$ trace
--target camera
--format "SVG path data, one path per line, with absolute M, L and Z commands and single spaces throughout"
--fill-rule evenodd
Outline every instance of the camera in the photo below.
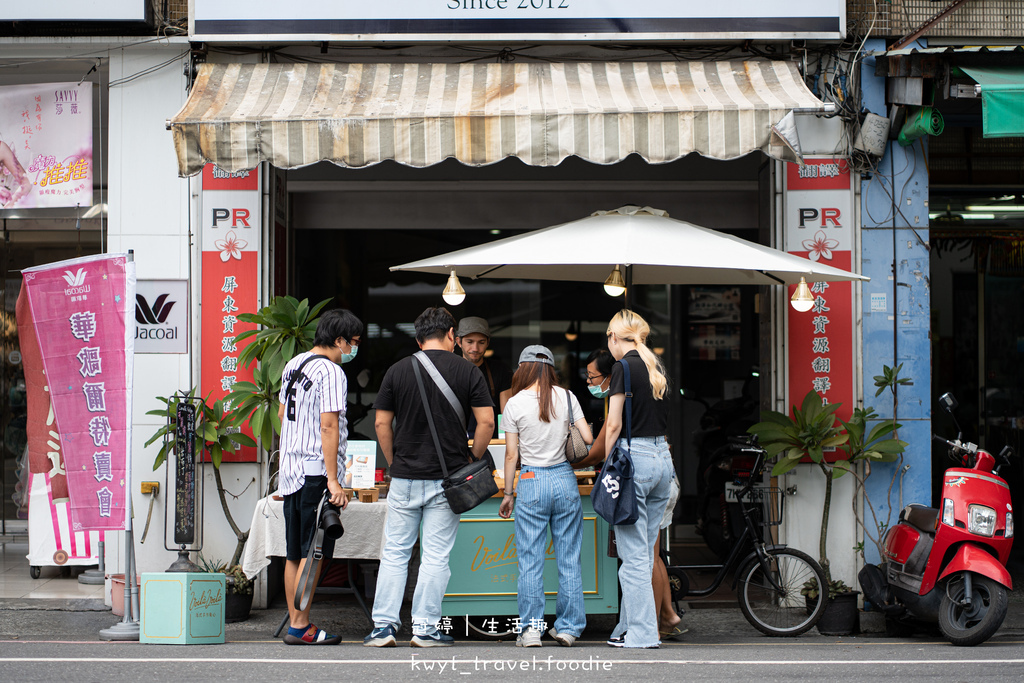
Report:
M 344 534 L 344 530 L 340 518 L 340 508 L 334 505 L 329 502 L 330 494 L 329 490 L 326 490 L 319 505 L 317 514 L 318 528 L 323 529 L 325 537 L 336 540 Z

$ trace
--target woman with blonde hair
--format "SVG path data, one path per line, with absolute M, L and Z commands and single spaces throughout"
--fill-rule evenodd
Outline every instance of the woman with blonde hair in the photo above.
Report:
M 509 519 L 515 507 L 515 534 L 518 559 L 518 607 L 522 630 L 515 645 L 522 647 L 539 647 L 544 630 L 562 646 L 571 647 L 586 626 L 581 563 L 583 511 L 575 475 L 565 456 L 565 445 L 571 419 L 587 444 L 591 443 L 592 435 L 576 396 L 557 385 L 553 354 L 545 346 L 533 345 L 523 350 L 512 383 L 513 396 L 508 400 L 503 413 L 506 448 L 504 472 L 506 490 L 498 512 L 502 518 Z M 548 631 L 544 623 L 545 595 L 543 577 L 548 526 L 551 530 L 559 582 L 553 628 Z M 522 465 L 515 499 L 512 490 L 516 463 L 520 458 Z
M 660 645 L 658 623 L 652 580 L 654 562 L 653 549 L 670 494 L 673 465 L 667 441 L 667 413 L 665 402 L 667 382 L 661 362 L 646 344 L 650 329 L 642 317 L 629 310 L 622 310 L 613 317 L 607 329 L 608 349 L 616 361 L 611 373 L 609 409 L 605 425 L 606 452 L 611 454 L 616 446 L 629 452 L 632 458 L 634 483 L 639 516 L 635 524 L 614 526 L 618 556 L 623 559 L 619 571 L 619 580 L 622 591 L 620 619 L 607 643 L 613 647 L 656 648 Z M 629 443 L 623 430 L 626 390 L 631 392 L 630 437 Z M 622 363 L 629 363 L 630 386 L 626 387 Z

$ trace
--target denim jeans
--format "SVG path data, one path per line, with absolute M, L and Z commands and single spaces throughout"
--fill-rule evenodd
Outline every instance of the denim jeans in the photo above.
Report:
M 670 493 L 673 464 L 665 437 L 633 437 L 631 451 L 634 474 L 634 482 L 639 516 L 635 525 L 618 525 L 614 527 L 618 554 L 622 561 L 619 571 L 619 580 L 622 592 L 619 622 L 613 631 L 612 638 L 626 633 L 625 646 L 639 648 L 659 645 L 658 618 L 656 612 L 652 585 L 653 547 L 664 513 Z M 627 440 L 619 438 L 618 446 L 625 449 Z
M 543 576 L 546 556 L 548 525 L 551 530 L 558 573 L 555 630 L 579 637 L 586 625 L 581 569 L 582 535 L 582 506 L 575 475 L 570 465 L 564 462 L 550 467 L 522 466 L 514 514 L 519 573 L 518 582 L 518 606 L 521 624 L 524 629 L 543 620 L 545 613 L 545 598 Z M 534 477 L 522 478 L 532 472 Z
M 412 480 L 396 478 L 392 480 L 387 498 L 388 515 L 385 527 L 385 546 L 381 557 L 372 616 L 375 628 L 393 625 L 397 631 L 401 626 L 400 615 L 408 574 L 408 564 L 422 524 L 421 561 L 412 606 L 413 633 L 417 635 L 435 634 L 441 615 L 441 604 L 450 577 L 449 556 L 456 538 L 460 517 L 451 511 L 443 492 L 441 480 Z

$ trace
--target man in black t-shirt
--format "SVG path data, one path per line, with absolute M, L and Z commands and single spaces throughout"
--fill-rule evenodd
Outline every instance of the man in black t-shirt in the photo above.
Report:
M 421 560 L 412 607 L 413 634 L 412 647 L 450 646 L 454 639 L 438 630 L 442 601 L 450 575 L 448 563 L 459 525 L 459 515 L 452 512 L 443 493 L 441 464 L 429 428 L 413 365 L 421 361 L 411 356 L 396 363 L 387 371 L 375 403 L 375 428 L 381 450 L 391 468 L 391 482 L 387 499 L 389 509 L 373 610 L 374 630 L 364 640 L 364 646 L 386 647 L 395 645 L 408 571 L 408 563 L 422 523 Z M 478 458 L 485 453 L 494 425 L 492 403 L 482 374 L 472 363 L 453 354 L 455 320 L 445 308 L 429 308 L 415 320 L 417 342 L 461 404 L 463 414 L 476 416 L 473 455 Z M 450 403 L 425 367 L 418 366 L 446 464 L 450 474 L 470 462 L 465 428 Z

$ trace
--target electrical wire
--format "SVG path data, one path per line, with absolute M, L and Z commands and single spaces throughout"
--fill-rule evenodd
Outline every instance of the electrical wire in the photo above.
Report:
M 119 79 L 113 80 L 108 83 L 108 88 L 120 86 L 134 81 L 147 75 L 154 73 L 171 65 L 175 62 L 180 61 L 189 55 L 189 51 L 185 51 L 160 63 L 149 67 L 133 74 Z
M 55 62 L 66 61 L 75 61 L 96 58 L 107 58 L 111 50 L 118 49 L 127 49 L 156 42 L 165 42 L 169 39 L 165 36 L 158 36 L 156 37 L 134 42 L 100 48 L 92 51 L 71 55 L 59 57 L 28 60 L 17 62 L 0 62 L 0 68 L 19 68 L 25 66 L 29 66 L 43 64 L 51 64 Z

